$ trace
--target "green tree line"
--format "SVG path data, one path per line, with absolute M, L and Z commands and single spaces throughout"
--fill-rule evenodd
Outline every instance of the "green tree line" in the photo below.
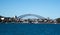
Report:
M 56 19 L 57 23 L 60 23 L 60 18 L 58 18 Z

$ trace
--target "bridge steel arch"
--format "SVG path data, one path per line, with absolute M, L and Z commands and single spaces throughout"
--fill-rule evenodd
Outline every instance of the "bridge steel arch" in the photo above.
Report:
M 25 14 L 17 17 L 20 18 L 20 19 L 27 16 L 34 16 L 38 18 L 39 19 L 47 19 L 43 17 L 38 15 L 32 14 Z

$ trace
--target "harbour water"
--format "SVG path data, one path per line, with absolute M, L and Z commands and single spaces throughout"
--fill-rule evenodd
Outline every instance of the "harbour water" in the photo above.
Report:
M 53 24 L 55 23 L 51 24 L 17 24 L 19 23 L 15 24 L 9 24 L 11 23 L 6 24 L 2 23 L 4 24 L 0 24 L 0 35 L 60 35 L 60 24 Z

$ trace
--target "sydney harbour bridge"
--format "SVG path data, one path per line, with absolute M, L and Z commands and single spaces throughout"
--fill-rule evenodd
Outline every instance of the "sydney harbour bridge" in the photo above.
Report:
M 25 14 L 18 17 L 19 18 L 21 19 L 25 17 L 27 18 L 27 16 L 33 16 L 38 18 L 39 19 L 47 19 L 43 17 L 38 15 L 32 14 Z
M 17 18 L 19 22 L 26 23 L 53 23 L 54 21 L 46 18 L 39 15 L 33 14 L 26 14 L 22 15 L 17 17 Z M 32 17 L 34 18 L 30 17 L 29 16 L 30 16 L 34 16 Z M 26 18 L 26 19 L 23 18 L 26 17 Z M 28 17 L 30 18 L 28 18 L 27 17 L 28 16 Z

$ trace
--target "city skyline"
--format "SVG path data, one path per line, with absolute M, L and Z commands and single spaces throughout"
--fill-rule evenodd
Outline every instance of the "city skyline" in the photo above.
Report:
M 0 15 L 9 17 L 16 16 L 14 15 L 19 16 L 25 14 L 34 14 L 42 16 L 47 18 L 48 17 L 53 18 L 51 19 L 59 18 L 60 16 L 59 17 L 60 11 L 60 9 L 59 11 L 60 7 L 59 3 L 60 5 L 60 0 L 0 0 Z

